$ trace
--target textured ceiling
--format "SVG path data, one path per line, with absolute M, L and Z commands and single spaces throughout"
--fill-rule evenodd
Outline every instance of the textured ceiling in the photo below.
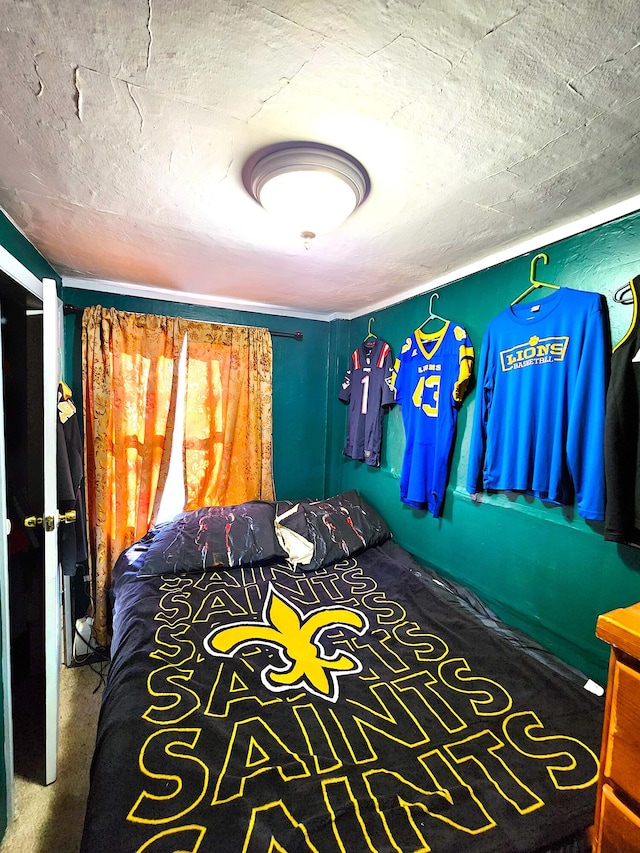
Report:
M 261 3 L 241 0 L 0 0 L 0 206 L 62 275 L 149 285 L 220 299 L 230 298 L 306 311 L 355 313 L 383 300 L 394 299 L 454 269 L 640 193 L 640 25 L 637 0 L 387 0 L 267 0 Z M 367 167 L 372 185 L 370 196 L 340 230 L 317 239 L 310 250 L 280 233 L 241 185 L 242 164 L 257 148 L 289 139 L 321 141 L 346 149 Z

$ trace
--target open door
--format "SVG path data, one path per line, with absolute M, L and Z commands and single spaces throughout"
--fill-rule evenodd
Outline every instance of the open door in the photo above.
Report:
M 11 624 L 8 538 L 11 532 L 11 523 L 8 517 L 6 496 L 7 492 L 5 445 L 2 435 L 4 388 L 4 371 L 0 369 L 0 628 L 2 655 L 2 707 L 4 738 L 4 795 L 5 817 L 9 822 L 13 819 L 15 810 L 14 789 L 14 746 L 12 721 L 11 656 Z M 0 333 L 0 364 L 4 362 L 2 337 Z
M 60 366 L 60 306 L 54 281 L 46 278 L 43 282 L 41 311 L 29 312 L 38 325 L 41 338 L 41 353 L 42 409 L 32 426 L 32 434 L 41 429 L 41 439 L 35 442 L 35 449 L 42 452 L 41 464 L 38 469 L 42 478 L 42 505 L 34 508 L 38 514 L 28 516 L 24 522 L 26 529 L 40 528 L 42 585 L 43 639 L 42 645 L 43 693 L 43 753 L 38 765 L 43 767 L 44 783 L 48 785 L 55 781 L 57 772 L 59 690 L 62 639 L 61 628 L 61 591 L 57 529 L 60 521 L 57 506 L 57 396 Z
M 42 319 L 43 357 L 43 438 L 44 456 L 43 463 L 44 485 L 44 572 L 45 656 L 45 785 L 55 781 L 57 773 L 59 686 L 62 636 L 61 629 L 61 594 L 57 528 L 60 522 L 57 506 L 57 395 L 60 376 L 60 322 L 61 316 L 55 281 L 46 278 L 43 282 L 43 315 Z
M 58 512 L 56 504 L 57 396 L 60 355 L 61 307 L 53 280 L 38 281 L 23 269 L 17 268 L 18 275 L 9 275 L 0 262 L 0 342 L 2 349 L 0 394 L 0 614 L 2 641 L 2 683 L 4 738 L 4 796 L 8 821 L 14 817 L 14 774 L 45 784 L 55 781 L 57 769 L 59 671 L 61 656 L 61 609 L 57 541 Z

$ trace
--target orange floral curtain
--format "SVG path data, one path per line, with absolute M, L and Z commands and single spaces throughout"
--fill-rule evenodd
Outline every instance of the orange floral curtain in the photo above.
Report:
M 107 644 L 107 594 L 111 579 L 111 569 L 120 553 L 148 530 L 160 499 L 169 461 L 181 337 L 178 322 L 173 318 L 123 312 L 96 306 L 83 311 L 82 336 L 85 437 L 85 480 L 94 623 L 97 642 Z
M 270 333 L 266 329 L 228 326 L 187 321 L 180 322 L 187 336 L 187 356 L 184 455 L 186 498 L 185 509 L 189 510 L 202 506 L 231 505 L 254 499 L 274 500 L 272 468 L 272 350 Z
M 186 400 L 183 456 L 185 469 L 186 509 L 217 505 L 230 505 L 254 499 L 273 500 L 272 449 L 272 352 L 270 335 L 267 329 L 235 327 L 106 309 L 98 306 L 84 310 L 82 329 L 84 414 L 85 420 L 85 481 L 94 623 L 97 643 L 107 644 L 107 593 L 111 583 L 111 570 L 119 554 L 149 529 L 157 513 L 168 469 L 173 433 L 181 341 L 187 336 Z

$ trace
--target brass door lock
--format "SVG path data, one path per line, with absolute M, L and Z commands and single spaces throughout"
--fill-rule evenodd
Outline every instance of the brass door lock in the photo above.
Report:
M 28 528 L 34 528 L 39 525 L 43 525 L 46 531 L 50 532 L 54 530 L 56 525 L 53 516 L 39 517 L 31 516 L 24 519 L 24 526 Z
M 43 524 L 46 531 L 50 532 L 54 530 L 56 526 L 55 518 L 52 516 L 41 517 L 32 516 L 24 518 L 24 526 L 31 529 Z M 76 520 L 76 510 L 71 510 L 67 512 L 59 514 L 58 519 L 58 523 L 74 523 Z

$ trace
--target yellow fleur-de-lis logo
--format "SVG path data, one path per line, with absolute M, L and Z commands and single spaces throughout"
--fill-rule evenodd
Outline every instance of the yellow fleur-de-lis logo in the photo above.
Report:
M 269 584 L 263 608 L 261 622 L 244 622 L 214 629 L 203 642 L 205 650 L 215 656 L 231 657 L 243 647 L 261 645 L 276 649 L 284 666 L 268 665 L 260 675 L 266 688 L 275 692 L 294 689 L 302 689 L 333 702 L 339 697 L 338 676 L 359 673 L 362 669 L 360 662 L 350 653 L 338 650 L 329 655 L 320 641 L 323 633 L 331 628 L 349 627 L 360 637 L 369 627 L 368 619 L 357 610 L 339 606 L 319 608 L 305 615 L 293 604 L 289 602 Z
M 76 408 L 74 404 L 71 400 L 63 400 L 58 403 L 59 418 L 62 424 L 66 423 L 66 421 L 76 413 Z

